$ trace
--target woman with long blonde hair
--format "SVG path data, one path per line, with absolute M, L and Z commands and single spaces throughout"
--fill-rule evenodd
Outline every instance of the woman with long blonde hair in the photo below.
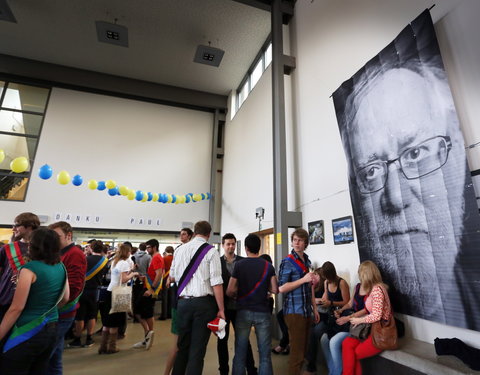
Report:
M 369 314 L 361 317 L 354 316 L 350 318 L 350 324 L 355 325 L 362 323 L 367 323 L 371 324 L 381 320 L 389 320 L 393 313 L 387 290 L 387 286 L 383 283 L 380 272 L 376 264 L 371 261 L 365 261 L 360 264 L 358 272 L 362 290 L 368 295 L 365 301 L 365 308 Z M 342 346 L 343 375 L 362 375 L 362 370 L 360 360 L 377 355 L 382 351 L 377 348 L 373 345 L 371 334 L 363 341 L 353 337 L 348 337 L 343 341 Z
M 127 282 L 134 277 L 138 276 L 138 272 L 131 272 L 131 267 L 127 260 L 128 260 L 130 253 L 130 246 L 124 244 L 120 244 L 113 260 L 111 267 L 111 278 L 110 283 L 107 289 L 107 294 L 104 307 L 106 311 L 110 311 L 112 300 L 112 292 L 113 288 Z M 103 328 L 102 331 L 102 339 L 100 347 L 98 351 L 99 354 L 112 354 L 118 352 L 116 345 L 119 327 L 125 324 L 126 320 L 126 312 L 118 312 L 120 313 L 106 314 L 102 319 Z

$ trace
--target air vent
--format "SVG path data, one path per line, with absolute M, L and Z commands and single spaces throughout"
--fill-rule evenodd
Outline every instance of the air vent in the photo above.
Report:
M 100 42 L 112 44 L 125 47 L 128 47 L 128 31 L 127 27 L 116 24 L 109 23 L 101 21 L 96 21 L 97 37 Z
M 224 51 L 220 49 L 209 46 L 199 45 L 197 48 L 194 59 L 194 62 L 208 65 L 217 67 L 219 66 L 224 54 Z
M 5 21 L 14 23 L 18 23 L 10 8 L 6 0 L 0 0 L 0 21 Z

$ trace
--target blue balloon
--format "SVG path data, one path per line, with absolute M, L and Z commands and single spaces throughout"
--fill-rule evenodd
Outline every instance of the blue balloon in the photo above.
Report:
M 153 194 L 150 192 L 148 192 L 147 195 L 147 201 L 152 201 L 153 197 Z
M 201 197 L 203 201 L 204 200 L 206 199 L 206 195 L 203 193 L 201 193 Z
M 211 193 L 207 193 L 207 199 L 210 200 L 211 198 Z
M 135 198 L 137 201 L 141 201 L 143 198 L 143 192 L 139 190 L 137 190 L 136 193 Z
M 191 201 L 190 195 L 186 195 L 186 202 L 184 203 L 190 203 Z
M 162 202 L 161 203 L 165 204 L 167 202 L 167 198 L 166 194 L 162 193 L 161 194 L 161 199 L 158 200 Z
M 72 184 L 75 186 L 79 186 L 82 185 L 83 181 L 83 178 L 79 175 L 78 174 L 74 176 L 72 180 Z
M 108 189 L 108 193 L 110 196 L 114 196 L 118 195 L 119 191 L 118 187 L 117 186 L 111 189 Z
M 99 181 L 98 183 L 97 190 L 102 191 L 106 189 L 105 181 Z
M 176 202 L 177 198 L 175 194 L 172 194 L 172 203 L 171 201 L 172 204 Z
M 46 164 L 39 168 L 39 170 L 38 174 L 40 178 L 46 180 L 52 177 L 53 173 L 53 171 L 51 167 L 47 164 Z

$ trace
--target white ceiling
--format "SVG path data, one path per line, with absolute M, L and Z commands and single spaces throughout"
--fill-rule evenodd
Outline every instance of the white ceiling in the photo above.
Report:
M 253 60 L 270 33 L 270 13 L 265 11 L 230 0 L 7 0 L 18 23 L 0 21 L 0 53 L 72 67 L 218 94 L 225 95 L 238 86 Z M 115 22 L 117 18 L 117 24 L 128 27 L 129 48 L 97 42 L 95 21 Z M 192 62 L 198 44 L 208 45 L 209 40 L 212 46 L 226 51 L 219 68 Z

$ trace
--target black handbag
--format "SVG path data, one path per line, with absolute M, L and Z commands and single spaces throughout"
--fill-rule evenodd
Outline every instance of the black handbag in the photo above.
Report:
M 350 326 L 350 322 L 348 322 L 342 325 L 337 324 L 337 319 L 334 314 L 335 310 L 335 309 L 331 308 L 328 314 L 327 325 L 327 330 L 326 332 L 329 339 L 330 339 L 335 335 L 340 332 L 349 332 Z M 342 312 L 340 316 L 342 316 L 340 317 L 352 315 L 354 311 L 352 309 L 348 309 L 343 311 Z

